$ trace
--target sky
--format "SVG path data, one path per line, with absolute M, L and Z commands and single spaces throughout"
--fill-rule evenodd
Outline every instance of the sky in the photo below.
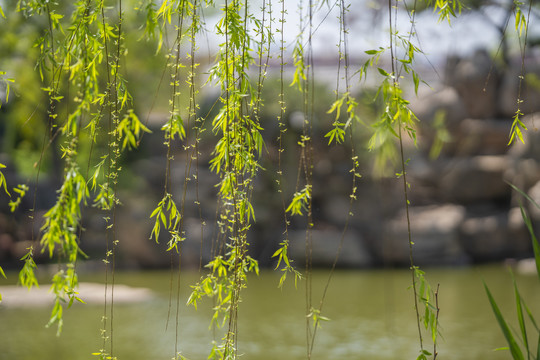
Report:
M 485 16 L 478 14 L 463 14 L 458 18 L 452 20 L 450 25 L 446 21 L 438 23 L 437 15 L 430 11 L 425 11 L 417 14 L 415 25 L 417 36 L 416 41 L 427 55 L 435 61 L 445 58 L 447 54 L 467 55 L 480 47 L 496 48 L 499 38 L 497 30 L 490 23 Z M 385 4 L 371 0 L 353 0 L 346 16 L 349 32 L 349 52 L 352 58 L 363 56 L 365 51 L 387 45 L 389 27 L 388 23 L 387 8 Z M 330 5 L 323 4 L 314 10 L 313 23 L 314 33 L 312 43 L 315 56 L 320 57 L 331 56 L 337 52 L 337 45 L 339 41 L 339 10 L 335 5 L 336 1 L 329 1 Z M 304 0 L 285 0 L 287 10 L 284 35 L 286 46 L 291 51 L 299 32 L 301 33 L 299 21 L 301 13 L 306 30 L 308 21 L 306 8 L 308 1 Z M 404 11 L 399 11 L 397 25 L 399 33 L 406 35 L 411 29 L 411 23 L 408 14 Z M 486 11 L 488 17 L 499 23 L 504 20 L 502 14 L 493 8 Z M 260 0 L 250 1 L 252 10 L 255 14 L 260 13 Z M 280 17 L 279 2 L 273 0 L 273 17 Z M 216 43 L 220 41 L 215 34 L 208 34 L 211 43 Z M 215 23 L 217 16 L 207 18 L 208 26 L 212 28 L 211 24 Z M 274 33 L 277 41 L 280 37 L 279 33 Z M 272 26 L 277 27 L 277 22 Z M 303 5 L 303 10 L 299 9 Z

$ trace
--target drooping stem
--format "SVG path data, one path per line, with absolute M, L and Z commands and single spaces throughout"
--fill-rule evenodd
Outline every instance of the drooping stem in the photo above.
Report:
M 410 205 L 408 191 L 408 186 L 406 164 L 404 153 L 402 126 L 403 127 L 401 116 L 397 118 L 398 126 L 399 152 L 400 158 L 401 174 L 403 186 L 403 193 L 407 226 L 407 236 L 409 252 L 409 261 L 414 302 L 419 341 L 421 351 L 423 351 L 423 337 L 421 329 L 421 317 L 418 305 L 418 298 L 416 282 L 416 268 L 414 263 L 412 234 L 410 216 Z M 393 0 L 388 0 L 389 34 L 391 65 L 393 80 L 392 84 L 393 90 L 393 94 L 390 101 L 395 102 L 397 107 L 398 100 L 397 97 L 399 85 L 399 79 L 396 73 L 396 68 L 397 58 L 395 57 L 394 42 L 394 37 L 397 30 L 394 28 L 395 16 L 393 21 L 392 11 L 394 7 Z

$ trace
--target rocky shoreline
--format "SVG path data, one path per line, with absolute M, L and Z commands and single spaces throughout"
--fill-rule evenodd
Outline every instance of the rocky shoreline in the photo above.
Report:
M 527 209 L 536 228 L 540 228 L 540 210 L 530 204 L 508 184 L 514 184 L 540 204 L 540 103 L 534 101 L 540 94 L 532 84 L 525 81 L 522 90 L 524 121 L 529 130 L 524 132 L 525 145 L 518 141 L 508 147 L 508 138 L 516 105 L 508 101 L 517 97 L 516 70 L 496 69 L 485 52 L 480 51 L 469 59 L 455 59 L 450 62 L 447 79 L 435 89 L 423 89 L 411 106 L 419 118 L 419 147 L 407 146 L 408 168 L 407 173 L 410 186 L 410 211 L 415 260 L 418 265 L 461 265 L 531 256 L 531 240 L 521 216 L 520 204 Z M 350 189 L 350 156 L 344 148 L 329 147 L 321 135 L 315 146 L 313 186 L 314 228 L 312 234 L 313 266 L 328 266 L 332 264 L 343 236 L 343 245 L 338 263 L 340 267 L 409 266 L 408 231 L 404 211 L 402 179 L 371 177 L 369 167 L 361 167 L 362 178 L 357 181 L 357 199 L 350 210 L 354 215 L 348 220 Z M 117 264 L 122 267 L 135 268 L 167 267 L 178 258 L 167 254 L 165 233 L 158 246 L 148 239 L 153 225 L 149 216 L 162 195 L 165 164 L 165 148 L 159 133 L 145 137 L 138 154 L 129 160 L 131 190 L 119 194 L 122 202 L 117 214 L 118 237 Z M 182 243 L 182 266 L 197 267 L 211 258 L 212 240 L 215 236 L 216 196 L 216 177 L 206 166 L 211 147 L 201 149 L 197 181 L 189 180 L 185 206 L 184 229 L 187 240 Z M 262 161 L 266 170 L 259 173 L 253 199 L 257 219 L 250 231 L 251 255 L 259 260 L 261 266 L 273 266 L 272 254 L 284 238 L 283 210 L 276 184 L 277 147 L 270 140 Z M 36 221 L 30 221 L 26 212 L 11 214 L 4 203 L 0 210 L 0 264 L 16 267 L 30 245 L 39 246 L 29 240 L 39 232 L 39 218 L 54 201 L 55 185 L 45 179 L 39 183 Z M 81 247 L 93 259 L 103 258 L 106 247 L 103 214 L 89 207 L 84 213 Z M 289 228 L 290 256 L 303 266 L 306 240 L 304 220 L 293 218 Z M 182 198 L 186 158 L 179 143 L 172 167 L 172 189 L 177 200 Z M 293 192 L 297 168 L 297 155 L 289 152 L 283 161 L 287 193 Z M 9 173 L 9 159 L 3 158 L 8 184 L 18 184 L 17 174 Z M 526 63 L 528 73 L 540 75 L 540 62 L 531 60 Z M 445 142 L 436 160 L 429 155 L 435 141 Z M 294 144 L 296 135 L 292 127 L 284 141 Z M 36 260 L 46 262 L 47 258 L 36 249 Z M 22 208 L 31 208 L 31 193 Z M 268 137 L 276 135 L 269 124 Z M 196 200 L 202 204 L 200 210 L 195 204 Z

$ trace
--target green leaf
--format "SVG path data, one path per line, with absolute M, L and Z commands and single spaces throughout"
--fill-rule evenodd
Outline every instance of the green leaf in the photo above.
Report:
M 7 182 L 3 173 L 1 171 L 0 174 L 0 188 L 3 188 L 6 194 L 11 197 L 11 195 L 8 190 L 7 187 Z M 0 164 L 3 167 L 0 167 L 0 168 L 4 168 L 6 167 L 2 164 Z
M 537 345 L 537 351 L 536 358 L 537 360 L 540 359 L 540 333 L 538 338 Z
M 305 210 L 311 196 L 311 185 L 307 185 L 301 191 L 297 192 L 293 195 L 293 199 L 288 207 L 287 206 L 286 212 L 291 212 L 291 215 L 303 215 L 302 211 Z
M 536 237 L 534 231 L 531 220 L 530 219 L 525 212 L 525 210 L 521 207 L 520 207 L 522 215 L 522 216 L 530 234 L 532 243 L 533 250 L 535 258 L 535 263 L 537 271 L 537 274 L 540 280 L 540 246 Z
M 509 346 L 510 351 L 514 360 L 524 360 L 524 356 L 515 339 L 496 302 L 491 293 L 486 283 L 484 281 L 484 287 L 486 292 L 493 311 L 501 329 L 506 340 Z
M 538 241 L 534 235 L 532 237 L 533 248 L 534 250 L 536 269 L 537 269 L 537 274 L 540 280 L 540 246 L 538 243 Z M 534 234 L 531 226 L 533 225 L 528 225 L 530 234 Z M 529 219 L 529 224 L 530 224 L 530 220 Z
M 537 332 L 540 332 L 540 326 L 539 328 L 534 317 L 531 311 L 527 305 L 526 305 L 524 301 L 523 300 L 523 305 L 525 309 L 530 320 Z
M 526 193 L 516 186 L 509 182 L 506 183 L 510 186 L 524 197 L 532 204 L 537 208 L 540 210 L 540 205 L 537 203 L 536 203 L 534 199 L 533 199 L 529 196 Z
M 520 119 L 520 116 L 523 115 L 519 109 L 518 109 L 515 114 L 513 118 L 513 121 L 510 132 L 510 139 L 508 143 L 508 145 L 512 144 L 512 143 L 516 137 L 523 143 L 524 143 L 521 128 L 524 130 L 528 130 L 527 128 Z
M 328 145 L 332 145 L 331 144 L 335 139 L 336 144 L 340 144 L 344 142 L 345 132 L 341 127 L 337 126 L 336 127 L 328 132 L 325 136 L 325 137 L 329 137 Z
M 379 73 L 384 76 L 387 77 L 388 77 L 391 75 L 383 69 L 382 68 L 378 68 Z
M 523 314 L 522 299 L 518 289 L 516 281 L 512 273 L 511 272 L 514 288 L 515 298 L 516 302 L 516 306 L 517 316 L 521 333 L 523 344 L 527 352 L 527 358 L 530 358 L 529 350 L 529 346 L 525 322 Z
M 412 73 L 414 85 L 415 90 L 415 94 L 418 95 L 418 91 L 420 79 L 417 73 L 415 72 Z

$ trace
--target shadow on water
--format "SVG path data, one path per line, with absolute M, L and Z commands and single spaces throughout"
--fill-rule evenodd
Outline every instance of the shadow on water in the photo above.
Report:
M 410 274 L 407 270 L 366 270 L 360 271 L 338 271 L 333 278 L 322 313 L 331 320 L 323 323 L 316 340 L 313 359 L 416 359 L 418 344 L 413 305 L 412 292 L 409 288 Z M 155 296 L 138 303 L 119 303 L 115 305 L 113 335 L 115 357 L 128 360 L 171 359 L 174 355 L 175 334 L 178 329 L 178 347 L 188 359 L 206 359 L 213 332 L 209 331 L 211 302 L 200 303 L 198 311 L 185 305 L 189 292 L 189 284 L 193 284 L 199 276 L 196 272 L 186 272 L 181 277 L 180 313 L 177 323 L 175 312 L 177 301 L 173 299 L 169 324 L 166 329 L 169 306 L 170 272 L 116 272 L 116 283 L 151 289 Z M 440 357 L 449 360 L 509 359 L 506 351 L 492 351 L 505 345 L 483 290 L 482 279 L 488 283 L 494 295 L 511 317 L 514 307 L 510 276 L 501 265 L 460 269 L 429 269 L 426 274 L 433 287 L 440 283 L 440 316 L 442 337 L 438 346 Z M 303 281 L 295 291 L 293 281 L 289 281 L 283 290 L 278 289 L 279 274 L 265 270 L 259 277 L 250 278 L 239 312 L 239 352 L 244 354 L 241 359 L 273 360 L 278 359 L 300 360 L 305 358 L 305 294 Z M 65 313 L 64 331 L 58 339 L 55 335 L 55 329 L 45 329 L 51 307 L 44 306 L 16 307 L 0 306 L 0 359 L 30 360 L 89 359 L 102 348 L 104 342 L 100 338 L 101 318 L 104 310 L 102 304 L 75 305 Z M 540 296 L 536 276 L 518 276 L 518 282 L 525 298 L 534 314 L 540 310 Z M 320 270 L 313 274 L 313 302 L 316 307 L 329 272 Z M 82 276 L 82 281 L 101 282 L 103 274 Z M 9 279 L 16 279 L 15 274 L 10 274 Z

